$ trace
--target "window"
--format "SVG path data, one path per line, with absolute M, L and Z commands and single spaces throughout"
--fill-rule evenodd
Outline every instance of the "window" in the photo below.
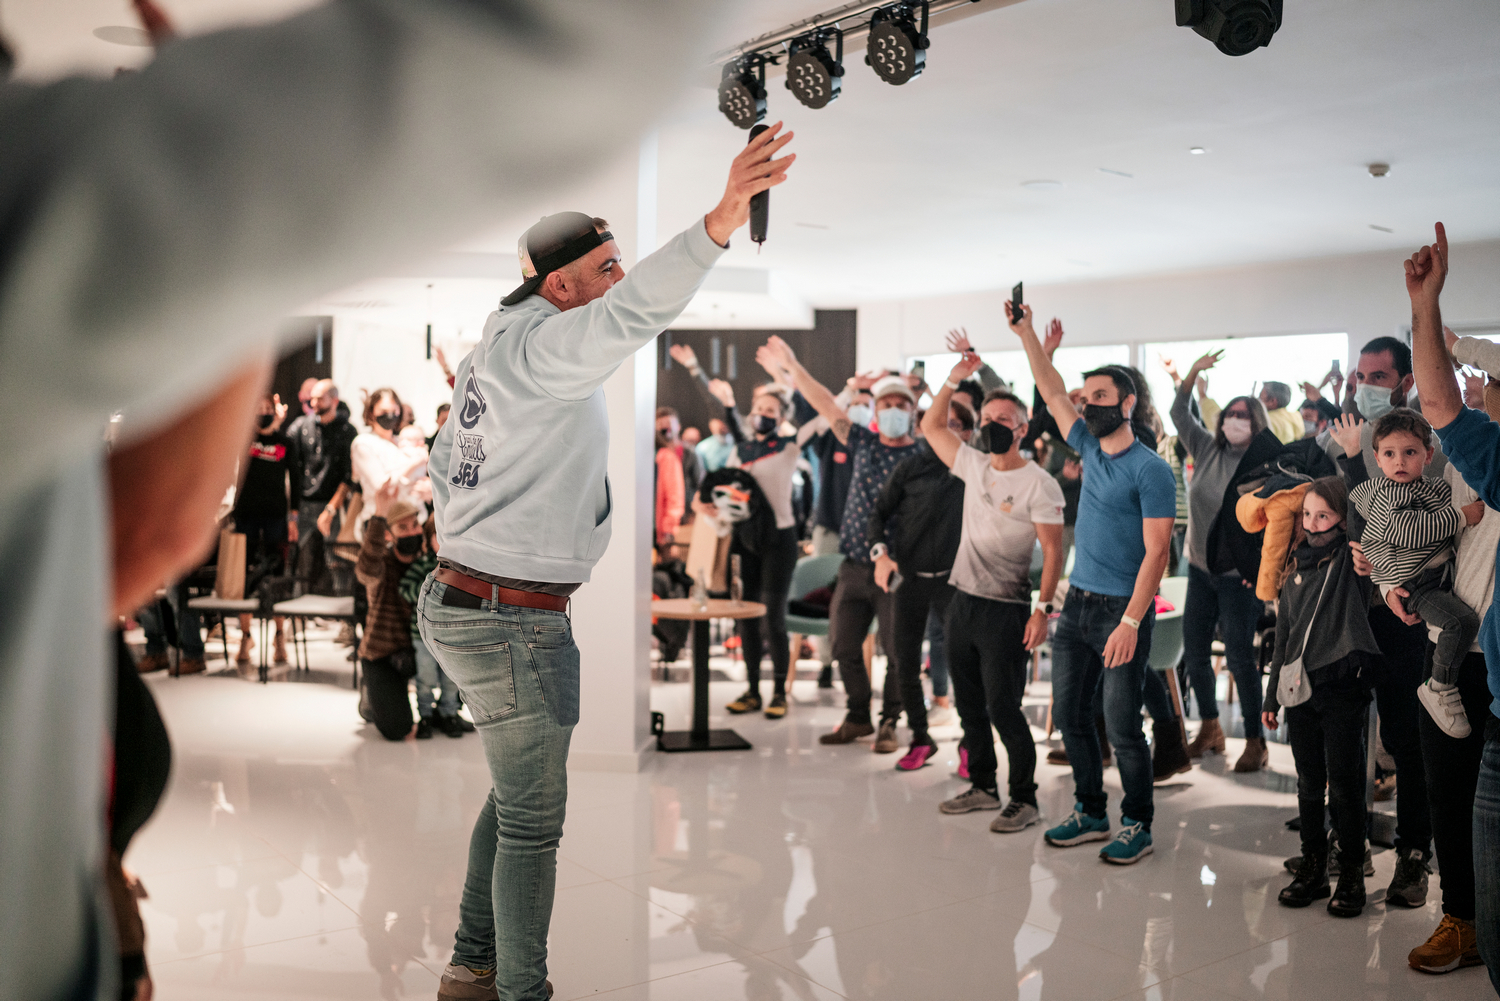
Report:
M 1300 384 L 1305 381 L 1317 386 L 1329 372 L 1336 358 L 1347 378 L 1349 339 L 1345 333 L 1330 333 L 1149 343 L 1142 346 L 1141 365 L 1169 434 L 1173 429 L 1169 414 L 1174 389 L 1160 361 L 1164 357 L 1172 359 L 1183 376 L 1197 358 L 1209 351 L 1223 349 L 1224 355 L 1206 375 L 1208 395 L 1222 406 L 1236 396 L 1257 394 L 1266 380 L 1286 382 L 1292 389 L 1291 409 L 1295 410 L 1304 397 Z

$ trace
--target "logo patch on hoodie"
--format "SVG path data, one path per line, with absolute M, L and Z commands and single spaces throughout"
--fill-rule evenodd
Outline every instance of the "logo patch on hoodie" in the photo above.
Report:
M 452 485 L 466 489 L 473 489 L 477 486 L 480 468 L 486 459 L 483 449 L 484 436 L 459 432 L 455 436 L 455 446 L 461 456 L 456 474 L 450 479 Z
M 480 418 L 487 411 L 487 403 L 480 391 L 472 367 L 465 382 L 463 406 L 458 417 L 460 425 L 467 430 L 472 430 L 477 424 Z

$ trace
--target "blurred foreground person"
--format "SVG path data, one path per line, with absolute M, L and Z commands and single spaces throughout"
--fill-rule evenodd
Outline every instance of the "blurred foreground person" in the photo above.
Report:
M 7 417 L 41 421 L 46 435 L 10 436 L 0 453 L 8 473 L 0 490 L 0 562 L 28 573 L 13 576 L 0 599 L 0 977 L 0 998 L 118 998 L 113 925 L 103 887 L 106 740 L 113 679 L 107 628 L 113 614 L 131 611 L 202 555 L 213 526 L 162 517 L 186 506 L 150 477 L 131 482 L 130 523 L 143 531 L 144 548 L 123 547 L 111 595 L 102 434 L 112 412 L 127 411 L 128 446 L 167 426 L 208 390 L 269 351 L 279 319 L 317 296 L 441 249 L 591 172 L 639 132 L 672 91 L 672 75 L 701 55 L 697 38 L 723 5 L 671 0 L 643 9 L 596 0 L 557 4 L 507 0 L 342 0 L 279 23 L 174 42 L 146 69 L 110 80 L 69 79 L 43 87 L 11 83 L 0 89 L 0 210 L 7 222 L 0 237 L 0 387 Z M 233 461 L 252 418 L 248 407 L 224 445 Z

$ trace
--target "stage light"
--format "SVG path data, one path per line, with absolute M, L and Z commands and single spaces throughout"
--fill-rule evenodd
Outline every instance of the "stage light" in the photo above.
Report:
M 1221 52 L 1231 56 L 1241 56 L 1268 44 L 1282 22 L 1283 0 L 1176 0 L 1176 22 L 1178 26 L 1188 26 L 1215 44 Z
M 925 51 L 929 44 L 927 36 L 928 4 L 924 2 L 919 5 L 921 12 L 921 27 L 917 25 L 912 4 L 898 3 L 872 12 L 867 43 L 866 63 L 887 83 L 901 85 L 921 74 L 925 63 Z
M 764 85 L 764 72 L 765 58 L 753 54 L 726 64 L 718 90 L 719 102 L 718 108 L 734 126 L 747 130 L 764 118 L 766 113 L 766 93 Z
M 819 110 L 838 98 L 841 89 L 843 40 L 841 31 L 835 29 L 831 32 L 815 33 L 798 37 L 790 43 L 786 86 L 802 105 Z M 829 55 L 827 41 L 830 35 L 836 40 L 836 55 Z

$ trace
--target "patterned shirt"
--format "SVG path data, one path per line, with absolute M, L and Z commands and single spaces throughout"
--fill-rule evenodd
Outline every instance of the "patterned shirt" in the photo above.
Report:
M 843 514 L 840 535 L 840 553 L 848 560 L 866 565 L 871 564 L 869 530 L 870 516 L 882 488 L 897 464 L 903 459 L 918 452 L 919 443 L 896 447 L 881 444 L 879 435 L 862 426 L 851 426 L 847 444 L 853 455 L 851 482 Z
M 1349 500 L 1366 520 L 1362 541 L 1365 553 L 1373 566 L 1372 576 L 1376 583 L 1386 586 L 1403 586 L 1424 569 L 1451 546 L 1463 522 L 1461 514 L 1452 506 L 1452 488 L 1444 479 L 1423 477 L 1404 483 L 1382 478 L 1367 479 L 1349 492 Z

